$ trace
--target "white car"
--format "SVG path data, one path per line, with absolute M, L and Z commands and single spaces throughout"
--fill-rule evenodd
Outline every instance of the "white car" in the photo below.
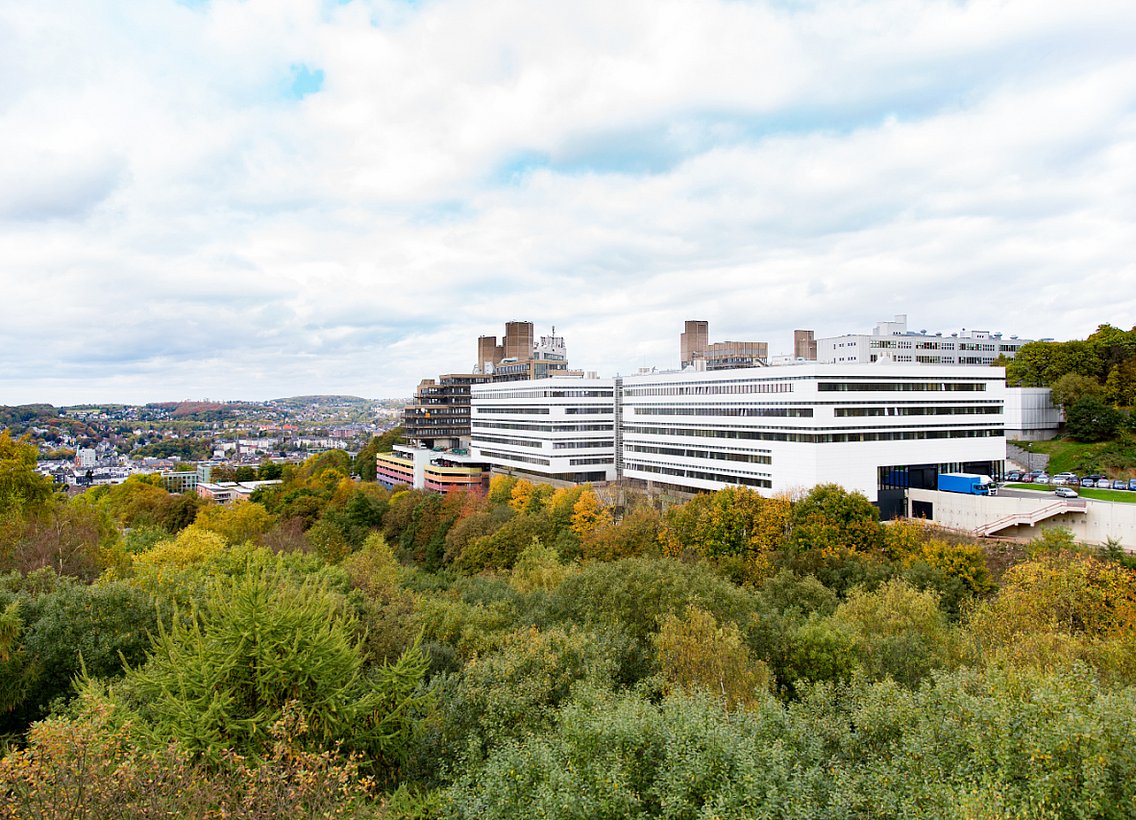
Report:
M 1078 492 L 1067 486 L 1058 486 L 1054 492 L 1056 496 L 1063 498 L 1078 498 Z

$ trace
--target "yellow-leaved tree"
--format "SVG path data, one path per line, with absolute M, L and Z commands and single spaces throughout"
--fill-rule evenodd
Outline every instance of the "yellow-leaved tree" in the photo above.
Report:
M 693 605 L 688 605 L 682 617 L 667 613 L 660 620 L 658 633 L 653 638 L 666 691 L 703 691 L 722 699 L 729 710 L 738 706 L 753 707 L 771 684 L 772 676 L 764 662 L 753 658 L 736 625 L 728 622 L 721 625 L 712 613 Z

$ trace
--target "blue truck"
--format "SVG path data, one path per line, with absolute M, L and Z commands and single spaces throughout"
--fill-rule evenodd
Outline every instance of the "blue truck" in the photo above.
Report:
M 938 477 L 937 490 L 942 491 L 976 495 L 993 495 L 997 493 L 996 486 L 990 477 L 976 474 L 958 473 L 940 473 Z

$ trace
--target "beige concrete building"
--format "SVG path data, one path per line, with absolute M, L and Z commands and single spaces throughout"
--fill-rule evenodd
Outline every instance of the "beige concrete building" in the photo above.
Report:
M 811 361 L 816 361 L 818 349 L 817 343 L 813 330 L 799 329 L 794 330 L 794 358 L 798 360 Z
M 709 343 L 708 338 L 708 322 L 699 320 L 687 320 L 685 324 L 685 330 L 680 335 L 680 346 L 681 350 L 680 357 L 681 367 L 687 367 L 697 360 L 704 360 Z
M 685 324 L 684 332 L 680 334 L 680 359 L 682 368 L 692 367 L 707 370 L 719 370 L 763 366 L 768 364 L 768 346 L 767 342 L 749 341 L 737 341 L 709 342 L 708 322 L 700 320 L 687 320 Z

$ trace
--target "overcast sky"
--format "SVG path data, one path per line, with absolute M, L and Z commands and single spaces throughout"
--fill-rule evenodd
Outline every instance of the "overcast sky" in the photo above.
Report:
M 374 398 L 408 396 L 421 378 L 472 368 L 479 334 L 501 334 L 506 320 L 528 320 L 565 336 L 572 365 L 604 374 L 677 366 L 683 320 L 708 319 L 711 340 L 765 340 L 773 353 L 790 353 L 793 328 L 813 328 L 819 337 L 864 331 L 903 312 L 914 330 L 986 329 L 1024 337 L 1083 338 L 1101 324 L 1136 325 L 1136 3 L 1128 0 L 742 2 L 738 0 L 425 0 L 421 2 L 298 0 L 50 0 L 0 0 L 0 404 L 269 398 L 312 393 L 345 393 Z

